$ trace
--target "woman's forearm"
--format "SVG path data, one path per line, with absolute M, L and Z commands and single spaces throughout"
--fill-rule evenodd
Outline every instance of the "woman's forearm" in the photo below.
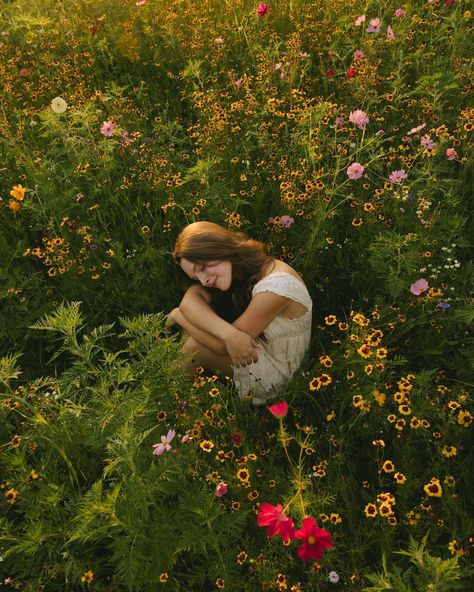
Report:
M 195 325 L 188 319 L 185 316 L 178 308 L 173 315 L 173 320 L 184 329 L 188 335 L 192 337 L 197 341 L 210 349 L 220 355 L 227 355 L 227 349 L 225 343 L 221 340 L 208 332 L 201 329 Z
M 203 294 L 201 288 L 197 287 L 193 287 L 186 292 L 179 306 L 180 311 L 189 322 L 197 328 L 215 337 L 220 341 L 225 342 L 234 336 L 238 330 L 231 324 L 226 321 L 216 314 Z

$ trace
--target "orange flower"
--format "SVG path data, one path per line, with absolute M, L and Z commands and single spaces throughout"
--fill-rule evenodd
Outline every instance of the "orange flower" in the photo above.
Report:
M 12 190 L 10 191 L 10 195 L 15 199 L 19 201 L 23 201 L 25 194 L 25 188 L 23 188 L 21 184 L 19 184 L 15 186 L 14 185 Z
M 12 199 L 12 200 L 9 201 L 8 206 L 8 207 L 11 211 L 16 212 L 20 210 L 21 209 L 21 205 L 17 202 Z

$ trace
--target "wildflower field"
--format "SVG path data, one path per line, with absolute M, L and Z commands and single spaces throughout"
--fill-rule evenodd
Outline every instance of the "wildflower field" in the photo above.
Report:
M 301 591 L 444 592 L 473 589 L 473 459 L 471 451 L 473 413 L 472 285 L 473 93 L 473 8 L 467 0 L 358 1 L 248 0 L 3 0 L 0 13 L 0 588 L 30 592 L 114 592 Z M 171 251 L 181 227 L 195 220 L 209 220 L 267 242 L 272 252 L 302 273 L 314 302 L 312 344 L 305 364 L 269 409 L 238 398 L 232 386 L 198 368 L 193 382 L 186 381 L 180 369 L 181 337 L 164 332 L 164 319 L 180 298 Z

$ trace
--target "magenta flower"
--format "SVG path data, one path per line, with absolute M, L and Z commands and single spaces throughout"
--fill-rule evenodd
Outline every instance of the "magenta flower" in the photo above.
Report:
M 288 215 L 282 215 L 280 219 L 280 221 L 281 225 L 285 228 L 289 228 L 294 222 L 294 218 Z
M 228 487 L 226 483 L 222 481 L 216 486 L 215 492 L 215 496 L 217 497 L 221 497 L 227 494 L 228 490 Z
M 398 8 L 395 12 L 395 16 L 399 18 L 403 16 L 404 15 L 406 11 L 404 9 L 400 8 Z
M 265 502 L 260 505 L 257 521 L 258 525 L 267 527 L 267 536 L 270 537 L 277 535 L 281 536 L 284 542 L 288 542 L 295 538 L 293 523 L 292 519 L 286 516 L 280 503 L 275 506 Z
M 322 556 L 326 548 L 333 546 L 329 532 L 317 526 L 314 518 L 307 517 L 303 519 L 301 528 L 295 532 L 295 536 L 303 541 L 297 552 L 298 556 L 304 561 L 319 560 Z
M 369 25 L 366 29 L 367 34 L 368 33 L 376 33 L 380 32 L 380 30 L 381 22 L 379 18 L 374 18 L 369 21 Z
M 395 170 L 390 173 L 389 178 L 392 183 L 400 183 L 407 179 L 408 176 L 403 168 L 400 170 Z
M 280 402 L 274 404 L 269 407 L 268 408 L 269 412 L 275 417 L 278 418 L 282 418 L 286 416 L 288 411 L 288 404 L 285 402 Z
M 457 152 L 456 151 L 454 148 L 448 148 L 446 151 L 447 159 L 449 160 L 453 160 L 457 158 L 458 156 Z
M 261 17 L 265 16 L 265 15 L 268 11 L 269 8 L 268 3 L 264 2 L 263 2 L 259 4 L 257 8 L 257 14 Z
M 350 165 L 347 169 L 347 175 L 350 179 L 355 180 L 359 179 L 363 175 L 365 170 L 363 166 L 360 163 L 356 162 Z
M 153 445 L 154 451 L 153 449 L 153 454 L 158 456 L 162 455 L 165 451 L 169 451 L 171 448 L 170 444 L 176 434 L 175 430 L 170 429 L 165 437 L 165 435 L 161 435 L 161 442 Z
M 423 292 L 427 290 L 429 287 L 427 280 L 426 280 L 422 278 L 414 282 L 410 287 L 410 292 L 415 295 L 418 296 Z
M 351 111 L 349 115 L 349 121 L 354 124 L 358 126 L 359 129 L 364 129 L 367 124 L 368 124 L 369 120 L 369 119 L 367 115 L 364 111 L 360 110 L 354 110 L 356 111 Z
M 110 121 L 104 121 L 101 127 L 100 128 L 101 134 L 107 137 L 108 137 L 112 136 L 117 128 L 117 127 L 113 122 L 109 120 Z

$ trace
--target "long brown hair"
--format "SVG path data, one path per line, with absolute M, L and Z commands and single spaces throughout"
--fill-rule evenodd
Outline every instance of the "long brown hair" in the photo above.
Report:
M 232 285 L 230 291 L 239 315 L 245 310 L 251 299 L 251 290 L 253 286 L 260 278 L 261 272 L 275 259 L 267 251 L 264 243 L 250 238 L 244 233 L 231 231 L 214 223 L 205 221 L 199 221 L 187 225 L 178 236 L 173 253 L 173 257 L 178 265 L 183 257 L 194 263 L 201 263 L 214 260 L 230 261 L 232 265 Z

